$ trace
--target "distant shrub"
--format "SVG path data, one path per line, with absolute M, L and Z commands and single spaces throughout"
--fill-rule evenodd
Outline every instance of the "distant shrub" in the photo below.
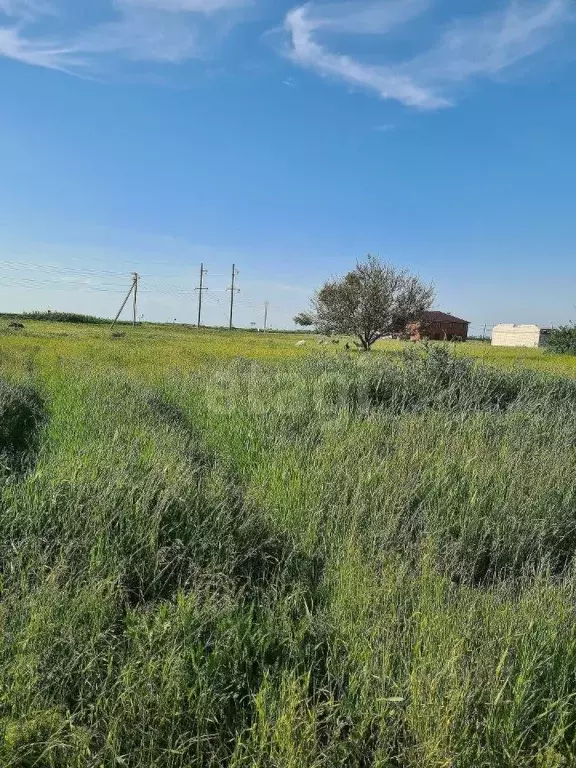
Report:
M 548 350 L 557 354 L 565 354 L 576 355 L 576 325 L 565 325 L 553 330 L 550 334 L 548 341 Z
M 107 324 L 109 321 L 103 318 L 87 315 L 67 312 L 33 311 L 34 312 L 23 313 L 22 318 L 31 320 L 75 323 L 96 324 Z

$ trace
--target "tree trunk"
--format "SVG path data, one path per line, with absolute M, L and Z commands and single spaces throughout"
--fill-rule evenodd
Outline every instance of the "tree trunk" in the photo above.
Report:
M 370 345 L 367 338 L 361 335 L 359 337 L 363 350 L 366 352 L 370 351 Z

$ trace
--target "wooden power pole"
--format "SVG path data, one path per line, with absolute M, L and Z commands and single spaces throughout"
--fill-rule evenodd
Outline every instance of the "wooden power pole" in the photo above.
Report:
M 231 330 L 233 327 L 233 317 L 234 299 L 235 293 L 239 292 L 239 289 L 235 288 L 235 279 L 238 274 L 238 269 L 237 271 L 234 263 L 232 269 L 231 286 L 226 290 L 230 290 L 231 295 L 230 298 L 229 328 Z
M 132 273 L 132 283 L 128 292 L 125 297 L 111 326 L 111 330 L 113 329 L 129 298 L 132 293 L 133 295 L 133 324 L 136 324 L 137 293 L 137 286 L 139 277 L 137 273 Z
M 137 317 L 137 302 L 138 284 L 139 276 L 137 273 L 133 273 L 132 278 L 133 276 L 133 326 L 136 327 Z
M 201 324 L 202 298 L 202 292 L 209 289 L 203 286 L 203 279 L 207 271 L 201 263 L 200 268 L 200 279 L 199 288 L 195 289 L 199 291 L 198 303 L 198 307 L 197 328 L 200 328 Z

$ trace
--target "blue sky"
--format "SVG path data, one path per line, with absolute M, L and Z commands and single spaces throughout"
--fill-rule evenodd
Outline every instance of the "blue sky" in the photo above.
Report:
M 269 301 L 271 325 L 285 327 L 324 277 L 345 271 L 369 251 L 436 282 L 438 307 L 472 320 L 475 329 L 498 322 L 561 323 L 576 319 L 576 60 L 576 8 L 571 0 L 364 0 L 299 4 L 277 0 L 0 0 L 0 307 L 13 311 L 48 307 L 112 315 L 133 270 L 143 274 L 140 312 L 148 319 L 194 321 L 198 269 L 202 260 L 208 269 L 204 322 L 224 324 L 231 263 L 239 267 L 236 323 L 261 322 L 264 301 Z

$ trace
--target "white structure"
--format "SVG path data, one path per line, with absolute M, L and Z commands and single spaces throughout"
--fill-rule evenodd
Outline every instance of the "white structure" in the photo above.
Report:
M 528 347 L 535 348 L 543 346 L 547 343 L 547 338 L 550 331 L 536 325 L 528 324 L 523 325 L 515 324 L 497 324 L 492 331 L 492 345 L 496 346 L 519 347 Z

